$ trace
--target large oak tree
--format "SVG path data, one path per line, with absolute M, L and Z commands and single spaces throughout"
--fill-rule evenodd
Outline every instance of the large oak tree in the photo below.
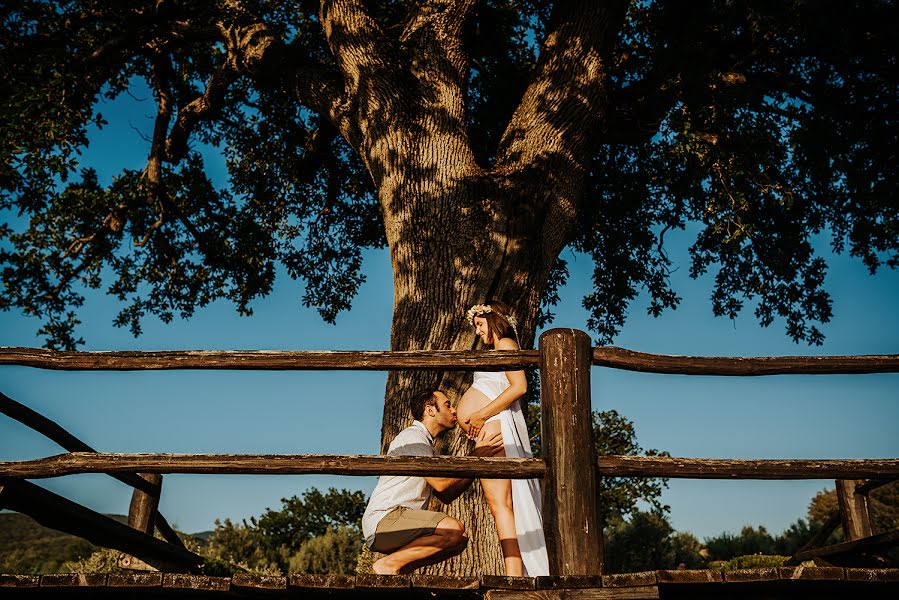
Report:
M 731 317 L 751 303 L 762 326 L 781 318 L 794 341 L 822 342 L 816 325 L 832 316 L 823 263 L 809 240 L 821 232 L 874 270 L 899 263 L 897 211 L 897 8 L 893 1 L 786 1 L 458 0 L 409 2 L 380 0 L 133 0 L 6 0 L 2 5 L 1 207 L 24 215 L 2 228 L 0 307 L 39 316 L 50 347 L 77 346 L 76 315 L 84 287 L 103 288 L 124 302 L 116 323 L 139 333 L 143 316 L 186 316 L 216 298 L 228 298 L 245 314 L 254 298 L 270 292 L 278 264 L 305 285 L 304 303 L 316 307 L 327 321 L 349 307 L 362 279 L 361 250 L 388 246 L 395 276 L 391 349 L 472 348 L 473 338 L 462 318 L 465 307 L 490 297 L 503 298 L 517 310 L 525 346 L 545 319 L 567 270 L 559 255 L 565 247 L 587 253 L 595 260 L 594 289 L 584 300 L 600 342 L 609 341 L 622 326 L 627 305 L 641 289 L 649 290 L 653 314 L 677 305 L 664 244 L 665 233 L 694 222 L 700 231 L 691 249 L 693 275 L 714 271 L 713 310 Z M 143 171 L 123 170 L 108 186 L 77 163 L 91 124 L 104 125 L 97 102 L 125 93 L 137 81 L 147 82 L 158 107 Z M 408 422 L 407 395 L 431 376 L 391 373 L 386 390 L 383 441 Z M 497 569 L 496 548 L 477 543 L 451 567 L 459 572 Z M 230 181 L 223 190 L 209 182 L 199 143 L 226 153 Z M 481 503 L 466 499 L 458 509 L 480 539 L 493 527 Z

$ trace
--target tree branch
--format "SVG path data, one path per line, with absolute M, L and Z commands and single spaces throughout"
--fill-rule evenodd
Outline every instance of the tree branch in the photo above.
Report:
M 622 24 L 627 5 L 626 0 L 572 0 L 556 5 L 551 22 L 556 25 L 548 34 L 542 48 L 534 78 L 526 90 L 501 139 L 497 153 L 495 175 L 506 178 L 511 187 L 520 187 L 522 195 L 537 180 L 549 193 L 537 202 L 544 217 L 539 221 L 545 252 L 554 256 L 570 241 L 590 161 L 600 141 L 599 132 L 608 121 L 609 94 L 607 88 L 611 49 Z
M 357 118 L 361 125 L 363 138 L 368 123 L 382 122 L 396 117 L 396 101 L 400 88 L 394 80 L 399 63 L 397 50 L 367 11 L 362 0 L 323 0 L 320 9 L 320 20 L 329 46 L 344 80 L 345 104 L 351 104 L 358 113 Z
M 610 48 L 622 22 L 627 4 L 625 0 L 612 0 L 600 3 L 593 0 L 574 0 L 560 3 L 552 20 L 557 25 L 547 36 L 542 49 L 536 75 L 527 89 L 500 142 L 497 164 L 501 169 L 543 162 L 549 157 L 556 167 L 584 173 L 597 141 L 595 134 L 607 120 L 608 93 L 607 85 Z
M 468 77 L 469 58 L 463 47 L 461 38 L 463 26 L 471 13 L 478 4 L 478 0 L 457 0 L 442 8 L 431 2 L 421 0 L 410 15 L 400 41 L 410 47 L 412 74 L 424 85 L 431 104 L 436 105 L 449 112 L 450 116 L 460 125 L 464 124 L 464 103 L 465 83 Z
M 209 118 L 220 108 L 229 84 L 233 82 L 236 74 L 229 63 L 223 63 L 211 76 L 203 93 L 178 110 L 178 116 L 165 143 L 165 159 L 170 162 L 177 162 L 183 158 L 188 149 L 187 140 L 199 123 Z

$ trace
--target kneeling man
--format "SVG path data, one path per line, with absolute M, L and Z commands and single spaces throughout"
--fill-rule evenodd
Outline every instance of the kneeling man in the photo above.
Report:
M 444 503 L 449 503 L 463 493 L 474 480 L 450 478 L 402 476 L 381 476 L 372 494 L 363 517 L 362 526 L 367 546 L 373 550 L 388 555 L 373 563 L 373 571 L 378 574 L 395 574 L 408 573 L 419 567 L 436 563 L 461 553 L 465 549 L 468 540 L 462 522 L 441 512 L 427 510 L 432 494 Z M 445 395 L 439 391 L 427 391 L 414 396 L 411 406 L 414 423 L 399 433 L 389 446 L 387 456 L 435 456 L 434 437 L 456 426 L 456 412 Z M 503 449 L 501 433 L 497 433 L 490 438 L 477 440 L 473 456 L 494 456 Z

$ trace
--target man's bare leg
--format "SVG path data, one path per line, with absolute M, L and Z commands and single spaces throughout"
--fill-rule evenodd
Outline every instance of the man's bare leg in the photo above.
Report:
M 436 563 L 461 553 L 466 547 L 468 539 L 464 532 L 464 527 L 462 523 L 451 517 L 446 517 L 439 522 L 433 534 L 418 538 L 403 547 L 373 563 L 372 568 L 376 574 L 394 574 L 407 573 L 416 568 Z

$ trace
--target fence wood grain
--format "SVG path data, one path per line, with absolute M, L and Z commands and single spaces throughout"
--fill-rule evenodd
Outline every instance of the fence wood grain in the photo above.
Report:
M 384 475 L 413 475 L 443 477 L 486 477 L 511 479 L 543 477 L 545 470 L 543 461 L 536 459 L 461 457 L 442 456 L 432 457 L 377 456 L 365 455 L 295 455 L 231 454 L 138 454 L 116 453 L 68 453 L 35 460 L 0 462 L 0 476 L 31 478 L 46 478 L 81 473 L 112 473 L 137 471 L 142 473 L 273 474 L 327 474 L 357 476 Z
M 15 365 L 55 370 L 108 370 L 117 371 L 140 370 L 225 369 L 234 370 L 462 370 L 505 371 L 535 366 L 540 362 L 537 350 L 509 351 L 300 351 L 204 351 L 200 350 L 128 352 L 64 352 L 22 347 L 0 347 L 0 365 Z
M 707 357 L 649 354 L 608 346 L 593 348 L 593 364 L 617 369 L 664 374 L 731 376 L 758 376 L 788 374 L 858 374 L 899 372 L 899 355 L 823 356 L 730 357 Z
M 597 459 L 597 470 L 602 477 L 656 477 L 702 479 L 794 480 L 864 478 L 886 477 L 899 475 L 899 459 L 828 459 L 818 460 L 796 459 L 762 459 L 758 460 L 625 456 L 605 456 Z
M 846 541 L 851 541 L 872 536 L 873 532 L 870 521 L 867 495 L 857 493 L 857 487 L 865 482 L 861 479 L 839 479 L 835 482 L 842 525 Z
M 539 365 L 539 352 L 535 350 L 503 351 L 460 351 L 438 350 L 404 351 L 207 351 L 199 350 L 131 352 L 64 352 L 24 347 L 0 347 L 0 365 L 15 365 L 56 370 L 168 370 L 191 369 L 272 370 L 476 370 L 501 371 L 533 367 Z M 707 357 L 651 354 L 608 346 L 592 348 L 592 365 L 643 372 L 672 374 L 734 376 L 757 376 L 787 374 L 855 374 L 899 372 L 899 355 L 740 357 Z
M 546 469 L 541 459 L 457 457 L 397 457 L 362 455 L 330 455 L 194 454 L 68 453 L 29 461 L 0 461 L 0 476 L 27 478 L 45 478 L 82 473 L 114 473 L 137 471 L 149 473 L 260 474 L 327 474 L 353 476 L 388 475 L 416 475 L 458 477 L 486 477 L 520 479 L 544 477 Z M 596 459 L 596 470 L 602 477 L 658 477 L 695 479 L 780 480 L 843 479 L 851 475 L 868 478 L 899 476 L 899 459 L 771 459 L 757 460 L 616 456 L 607 456 Z
M 551 575 L 601 576 L 603 560 L 602 530 L 599 519 L 596 480 L 592 467 L 596 458 L 593 446 L 590 392 L 590 338 L 582 331 L 561 328 L 547 331 L 540 336 L 541 370 L 542 449 L 546 465 L 546 475 L 543 482 L 543 522 Z

